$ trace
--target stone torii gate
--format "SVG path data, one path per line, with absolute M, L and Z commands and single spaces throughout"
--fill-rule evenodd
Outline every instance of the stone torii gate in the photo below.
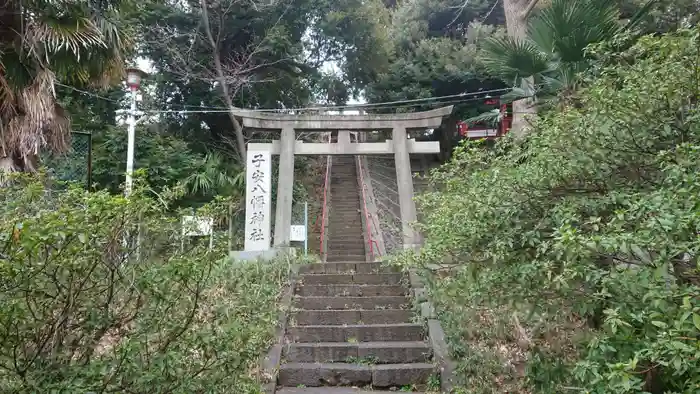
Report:
M 294 168 L 294 155 L 357 155 L 394 154 L 404 243 L 404 249 L 417 246 L 418 236 L 409 224 L 417 219 L 414 198 L 413 181 L 409 154 L 420 154 L 439 153 L 440 147 L 438 141 L 420 142 L 408 138 L 407 130 L 437 128 L 452 111 L 453 105 L 429 111 L 398 114 L 332 115 L 313 114 L 299 115 L 274 114 L 251 111 L 238 111 L 235 115 L 242 118 L 244 127 L 262 130 L 281 130 L 281 139 L 270 143 L 249 143 L 247 156 L 246 227 L 245 254 L 262 254 L 270 249 L 270 216 L 269 199 L 270 171 L 270 155 L 280 155 L 275 220 L 274 248 L 289 247 L 292 215 Z M 371 131 L 375 130 L 392 130 L 392 139 L 384 142 L 370 143 L 362 142 L 350 143 L 350 131 Z M 307 131 L 326 132 L 338 130 L 338 143 L 308 143 L 296 140 L 296 131 Z

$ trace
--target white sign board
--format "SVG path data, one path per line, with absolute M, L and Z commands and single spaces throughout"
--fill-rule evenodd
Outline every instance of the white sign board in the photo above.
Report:
M 183 216 L 182 221 L 182 232 L 183 236 L 204 236 L 212 234 L 213 222 L 213 218 L 203 217 L 187 216 Z
M 306 227 L 303 225 L 293 225 L 291 226 L 290 237 L 290 241 L 297 241 L 302 242 L 306 240 Z
M 271 155 L 269 151 L 249 151 L 247 153 L 246 180 L 246 211 L 245 238 L 244 251 L 263 251 L 270 250 L 271 240 Z

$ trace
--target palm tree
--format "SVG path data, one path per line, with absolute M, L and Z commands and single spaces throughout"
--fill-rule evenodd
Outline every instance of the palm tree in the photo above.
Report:
M 182 181 L 181 183 L 187 193 L 191 195 L 205 195 L 214 193 L 233 197 L 228 206 L 228 244 L 229 250 L 233 250 L 234 219 L 236 208 L 236 200 L 242 200 L 245 193 L 245 169 L 239 164 L 232 165 L 226 163 L 226 159 L 216 152 L 210 152 L 200 161 L 200 171 L 193 173 Z
M 124 52 L 132 47 L 129 36 L 120 22 L 118 10 L 122 0 L 68 0 L 64 1 L 42 0 L 5 0 L 0 12 L 0 171 L 33 171 L 37 168 L 39 152 L 46 150 L 55 153 L 64 153 L 69 147 L 71 122 L 67 111 L 56 102 L 55 86 L 58 81 L 71 86 L 95 87 L 111 85 L 123 76 Z
M 632 29 L 649 9 L 655 0 L 651 0 L 629 21 L 625 24 L 620 23 L 620 12 L 615 2 L 607 0 L 553 0 L 551 4 L 542 9 L 529 19 L 526 39 L 518 40 L 510 36 L 491 38 L 485 42 L 482 62 L 489 72 L 515 87 L 512 92 L 502 98 L 508 102 L 537 96 L 539 99 L 556 98 L 565 101 L 577 88 L 579 81 L 578 75 L 590 67 L 592 61 L 586 54 L 586 49 L 589 45 L 608 40 L 620 33 Z M 516 112 L 514 118 L 523 115 Z M 486 116 L 479 116 L 480 120 L 484 120 Z
M 226 163 L 225 158 L 216 152 L 210 152 L 199 162 L 200 171 L 193 173 L 182 181 L 186 191 L 192 195 L 202 194 L 205 195 L 215 192 L 219 192 L 236 197 L 242 197 L 245 191 L 245 169 L 238 165 L 232 166 Z

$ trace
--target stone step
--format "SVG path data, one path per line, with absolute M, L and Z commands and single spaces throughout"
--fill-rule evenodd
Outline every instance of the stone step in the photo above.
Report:
M 302 285 L 324 285 L 347 284 L 380 285 L 397 285 L 402 284 L 402 280 L 406 275 L 403 273 L 393 273 L 365 274 L 356 273 L 354 274 L 306 274 L 300 275 Z
M 332 260 L 328 260 L 326 261 L 331 262 L 346 261 L 351 259 L 354 260 L 365 259 L 365 249 L 363 248 L 361 249 L 357 248 L 352 250 L 343 251 L 343 253 L 335 252 L 330 251 L 328 254 L 329 258 L 332 258 Z M 331 243 L 329 241 L 329 249 L 336 249 L 336 247 L 330 245 Z
M 365 249 L 355 249 L 351 250 L 347 250 L 347 253 L 353 253 L 351 254 L 339 254 L 329 253 L 328 256 L 332 257 L 332 260 L 327 262 L 337 262 L 346 261 L 350 258 L 357 259 L 361 258 L 365 258 L 366 252 L 365 254 Z M 329 242 L 329 249 L 333 249 L 337 247 L 330 244 Z
M 414 311 L 407 309 L 389 309 L 369 310 L 347 309 L 345 310 L 304 310 L 291 312 L 290 321 L 291 325 L 342 325 L 349 324 L 353 325 L 360 324 L 385 324 L 408 323 L 412 322 L 414 315 Z
M 392 309 L 405 309 L 409 307 L 411 303 L 410 298 L 403 296 L 389 296 L 359 297 L 332 297 L 296 296 L 293 301 L 293 305 L 297 308 L 307 310 L 327 310 L 334 309 L 338 310 L 357 309 L 371 310 Z
M 334 239 L 329 239 L 329 247 L 333 252 L 329 252 L 332 254 L 338 256 L 346 255 L 347 256 L 355 255 L 359 252 L 364 255 L 365 246 L 364 241 L 357 240 L 357 241 L 353 243 L 349 243 L 345 241 L 334 242 Z M 344 260 L 346 261 L 349 260 L 349 257 Z
M 373 364 L 412 363 L 429 362 L 433 352 L 426 342 L 414 341 L 416 342 L 382 342 L 350 343 L 294 343 L 287 345 L 284 349 L 283 357 L 287 362 L 304 363 L 324 363 L 339 362 Z
M 341 363 L 329 363 L 325 364 L 311 363 L 289 363 L 281 365 L 278 377 L 278 383 L 283 386 L 291 387 L 304 385 L 308 387 L 331 386 L 360 386 L 371 385 L 375 387 L 383 388 L 426 383 L 431 376 L 435 374 L 435 368 L 433 364 L 424 363 L 368 365 Z
M 358 252 L 362 252 L 359 254 L 364 254 L 365 246 L 364 241 L 358 239 L 357 241 L 350 243 L 340 239 L 336 240 L 331 238 L 327 241 L 329 241 L 328 245 L 330 249 L 329 253 L 339 256 L 345 255 L 346 256 L 352 256 L 358 254 Z M 344 261 L 347 261 L 351 259 L 351 257 L 347 257 Z
M 296 290 L 296 294 L 302 296 L 352 296 L 356 297 L 361 296 L 394 296 L 407 295 L 408 291 L 404 286 L 398 285 L 360 285 L 356 284 L 346 285 L 308 285 L 298 286 Z
M 388 266 L 377 262 L 332 262 L 328 263 L 316 263 L 303 265 L 299 267 L 299 274 L 325 274 L 348 273 L 374 273 L 395 272 L 398 270 L 394 267 Z
M 297 388 L 283 388 L 276 389 L 276 394 L 396 394 L 396 391 L 378 391 L 374 390 L 368 391 L 359 388 L 345 387 L 319 387 Z M 422 392 L 411 392 L 414 394 L 426 394 Z
M 422 324 L 400 323 L 402 324 L 351 325 L 320 325 L 298 326 L 291 326 L 287 328 L 287 335 L 290 340 L 294 342 L 316 343 L 321 342 L 347 342 L 345 343 L 400 341 L 406 342 L 411 341 L 422 341 L 425 337 L 425 332 Z

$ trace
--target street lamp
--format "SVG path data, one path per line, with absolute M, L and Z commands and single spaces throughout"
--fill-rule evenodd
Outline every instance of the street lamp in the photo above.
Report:
M 129 68 L 126 70 L 127 76 L 126 83 L 130 90 L 131 94 L 131 101 L 130 110 L 128 116 L 128 140 L 127 153 L 126 174 L 125 195 L 129 196 L 131 193 L 133 185 L 133 170 L 134 162 L 135 140 L 136 113 L 137 109 L 136 104 L 136 94 L 140 86 L 141 80 L 145 73 L 139 69 L 135 68 Z

